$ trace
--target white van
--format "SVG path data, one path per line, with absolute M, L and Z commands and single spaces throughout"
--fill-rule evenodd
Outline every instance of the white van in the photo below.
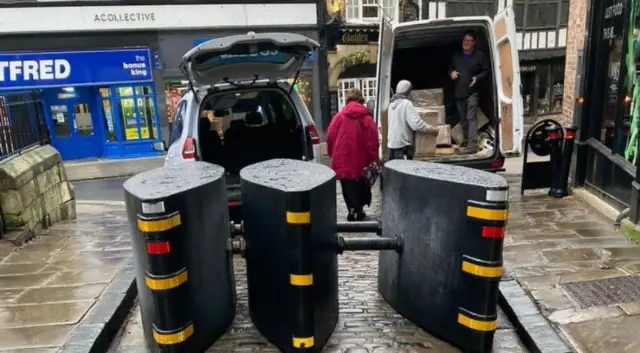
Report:
M 377 72 L 377 96 L 375 110 L 375 117 L 382 134 L 381 155 L 383 160 L 389 159 L 386 138 L 388 108 L 396 83 L 404 78 L 412 82 L 414 90 L 438 88 L 445 88 L 445 100 L 447 100 L 447 86 L 451 84 L 448 72 L 453 54 L 461 48 L 461 40 L 465 31 L 473 30 L 478 34 L 477 49 L 483 51 L 489 63 L 490 71 L 488 78 L 481 82 L 479 89 L 479 107 L 490 121 L 485 128 L 490 133 L 493 146 L 485 149 L 489 153 L 479 153 L 475 155 L 456 155 L 428 157 L 430 161 L 450 163 L 492 171 L 503 171 L 504 158 L 505 154 L 519 154 L 523 132 L 523 108 L 520 87 L 520 76 L 514 16 L 512 8 L 507 8 L 492 19 L 486 16 L 445 18 L 401 23 L 393 23 L 384 18 L 381 24 Z M 446 114 L 457 116 L 454 103 L 453 108 L 449 107 Z

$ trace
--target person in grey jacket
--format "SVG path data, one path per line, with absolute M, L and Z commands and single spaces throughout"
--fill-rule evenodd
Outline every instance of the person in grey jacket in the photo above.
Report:
M 395 94 L 392 98 L 389 106 L 388 117 L 388 128 L 387 143 L 390 150 L 389 159 L 413 159 L 414 149 L 414 132 L 421 132 L 438 136 L 438 129 L 430 125 L 423 121 L 409 98 L 412 88 L 412 84 L 407 80 L 401 80 L 397 85 Z

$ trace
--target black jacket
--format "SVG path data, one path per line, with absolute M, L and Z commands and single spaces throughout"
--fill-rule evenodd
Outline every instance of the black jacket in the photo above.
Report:
M 489 67 L 485 56 L 482 51 L 477 50 L 469 57 L 465 57 L 462 52 L 458 52 L 453 56 L 449 72 L 454 71 L 458 71 L 458 79 L 454 81 L 454 87 L 455 97 L 459 99 L 467 98 L 478 91 L 477 89 L 481 81 L 488 75 Z M 469 87 L 470 84 L 474 76 L 477 78 L 476 83 L 473 87 Z

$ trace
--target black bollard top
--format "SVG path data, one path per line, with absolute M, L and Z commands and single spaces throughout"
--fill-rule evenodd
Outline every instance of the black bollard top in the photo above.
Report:
M 190 162 L 177 165 L 157 168 L 137 174 L 126 181 L 123 186 L 126 191 L 142 201 L 152 201 L 165 198 L 214 181 L 222 177 L 224 173 L 224 169 L 216 165 L 204 162 Z
M 496 174 L 476 169 L 452 165 L 408 160 L 391 160 L 385 164 L 385 168 L 392 169 L 402 173 L 432 179 L 449 181 L 455 183 L 471 185 L 487 188 L 504 188 L 508 187 L 508 183 L 503 177 Z
M 335 173 L 329 168 L 323 165 L 317 163 L 288 159 L 275 159 L 258 163 L 245 167 L 239 172 L 242 179 L 253 183 L 288 192 L 294 192 L 311 190 L 317 186 L 326 183 L 335 177 Z

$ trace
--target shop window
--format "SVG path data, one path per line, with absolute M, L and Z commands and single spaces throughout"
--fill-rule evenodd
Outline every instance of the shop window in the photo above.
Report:
M 605 0 L 605 6 L 606 10 L 603 17 L 603 30 L 601 34 L 601 41 L 603 56 L 603 62 L 605 82 L 603 89 L 603 110 L 600 128 L 595 137 L 611 150 L 615 152 L 620 152 L 616 142 L 621 131 L 616 132 L 616 127 L 621 125 L 616 124 L 617 120 L 623 119 L 624 113 L 624 108 L 621 104 L 624 93 L 624 87 L 620 87 L 621 80 L 622 66 L 624 59 L 624 15 L 623 4 L 618 0 Z
M 346 0 L 346 18 L 347 22 L 351 21 L 358 22 L 364 20 L 369 20 L 376 21 L 380 19 L 382 12 L 378 6 L 378 0 Z M 381 4 L 387 16 L 394 18 L 395 0 L 382 0 Z
M 109 88 L 100 88 L 99 91 L 101 97 L 103 98 L 101 102 L 103 111 L 104 127 L 105 125 L 106 137 L 107 141 L 113 142 L 117 140 L 116 130 L 114 122 L 114 118 L 113 107 L 110 99 L 111 95 L 111 92 Z
M 155 97 L 152 85 L 145 86 L 131 86 L 115 87 L 111 92 L 109 88 L 101 88 L 100 92 L 102 99 L 102 106 L 108 133 L 108 141 L 116 141 L 115 124 L 114 118 L 115 116 L 121 126 L 122 136 L 125 141 L 133 141 L 143 139 L 154 139 L 158 138 L 158 131 L 156 123 L 157 114 L 155 102 Z
M 552 74 L 551 103 L 551 113 L 561 113 L 562 109 L 564 90 L 564 70 L 565 68 L 563 64 L 557 63 L 552 66 Z
M 550 102 L 551 90 L 549 79 L 549 66 L 543 65 L 539 65 L 537 72 L 538 85 L 537 104 L 537 114 L 540 115 L 547 114 L 551 112 L 550 106 Z
M 93 126 L 89 104 L 76 104 L 74 107 L 74 122 L 76 130 L 78 134 L 88 136 L 93 135 L 94 131 Z
M 53 105 L 49 108 L 51 109 L 51 114 L 54 125 L 54 129 L 55 135 L 58 138 L 71 137 L 71 129 L 68 109 L 66 105 Z
M 522 72 L 521 75 L 522 85 L 523 111 L 523 116 L 535 116 L 535 112 L 533 110 L 533 98 L 535 94 L 535 81 L 536 75 L 535 71 L 531 71 L 527 72 Z

